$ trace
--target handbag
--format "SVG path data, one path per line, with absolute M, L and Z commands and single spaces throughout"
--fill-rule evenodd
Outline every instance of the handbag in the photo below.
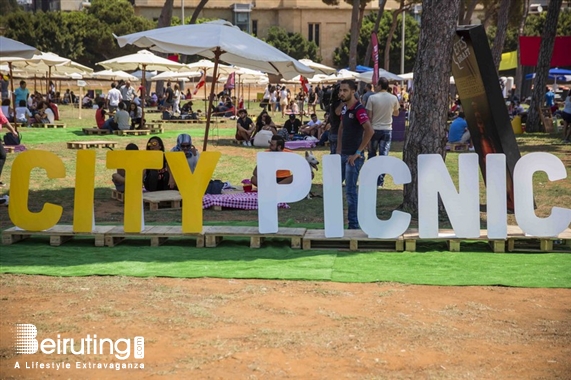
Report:
M 224 183 L 220 180 L 210 180 L 210 181 L 207 188 L 205 192 L 205 194 L 211 194 L 215 195 L 217 194 L 221 194 L 224 186 Z
M 4 143 L 4 145 L 20 145 L 21 141 L 21 135 L 22 134 L 18 133 L 18 136 L 15 136 L 11 133 L 6 133 L 3 139 Z

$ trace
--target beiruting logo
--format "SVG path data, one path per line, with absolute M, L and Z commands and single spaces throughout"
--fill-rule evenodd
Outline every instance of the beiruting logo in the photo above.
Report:
M 58 333 L 56 339 L 47 338 L 40 341 L 37 338 L 38 332 L 36 326 L 32 324 L 16 324 L 15 348 L 17 354 L 35 354 L 39 351 L 44 354 L 49 355 L 55 354 L 60 355 L 113 355 L 119 360 L 123 361 L 130 358 L 133 352 L 133 359 L 144 359 L 144 337 L 138 335 L 132 339 L 128 339 L 122 338 L 114 340 L 107 338 L 98 338 L 96 334 L 91 335 L 89 334 L 84 338 L 79 339 L 69 338 L 62 338 Z M 144 368 L 144 363 L 88 363 L 76 362 L 75 368 L 109 368 L 113 369 L 128 368 Z M 31 363 L 25 362 L 25 368 L 51 368 L 55 369 L 66 368 L 71 368 L 70 363 L 41 363 L 35 362 Z M 15 368 L 20 368 L 19 363 L 16 362 Z M 133 351 L 130 350 L 133 345 Z

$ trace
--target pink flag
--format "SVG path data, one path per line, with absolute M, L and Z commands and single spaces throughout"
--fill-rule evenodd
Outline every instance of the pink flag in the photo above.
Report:
M 204 71 L 202 76 L 200 80 L 197 84 L 193 92 L 193 95 L 196 95 L 199 89 L 205 85 L 206 81 L 206 72 Z
M 375 87 L 376 86 L 378 82 L 379 66 L 379 59 L 378 42 L 377 35 L 374 31 L 371 35 L 371 43 L 373 48 L 372 53 L 373 51 L 374 70 L 372 79 L 372 83 Z
M 228 76 L 227 81 L 224 87 L 226 89 L 234 89 L 235 87 L 235 72 L 233 72 Z

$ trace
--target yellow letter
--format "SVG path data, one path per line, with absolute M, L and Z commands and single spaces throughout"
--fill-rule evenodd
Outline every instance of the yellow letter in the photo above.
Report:
M 96 152 L 92 150 L 77 151 L 76 168 L 76 176 L 74 202 L 73 232 L 88 232 L 92 231 L 93 226 L 94 190 L 95 164 L 96 156 Z
M 220 152 L 202 152 L 194 173 L 192 173 L 183 152 L 165 152 L 171 175 L 173 175 L 182 198 L 182 229 L 183 233 L 201 233 L 203 225 L 203 216 L 202 203 L 203 197 L 218 161 L 221 156 Z
M 112 169 L 116 169 L 120 168 L 125 169 L 126 176 L 125 187 L 124 218 L 124 232 L 137 233 L 141 231 L 142 208 L 142 179 L 144 169 L 161 169 L 163 166 L 163 151 L 109 151 L 107 154 L 107 168 Z
M 48 229 L 56 225 L 61 217 L 63 208 L 60 206 L 49 203 L 45 203 L 42 210 L 37 213 L 30 212 L 28 208 L 29 186 L 30 175 L 32 170 L 37 167 L 42 168 L 46 171 L 48 178 L 52 179 L 65 177 L 65 167 L 61 159 L 51 152 L 38 150 L 30 150 L 20 153 L 14 160 L 11 172 L 11 181 L 9 215 L 12 222 L 17 227 L 30 231 L 40 231 Z

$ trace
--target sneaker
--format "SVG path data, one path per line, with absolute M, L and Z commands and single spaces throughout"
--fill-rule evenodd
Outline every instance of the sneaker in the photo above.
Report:
M 247 143 L 247 146 L 251 147 L 252 145 L 252 144 L 249 140 Z
M 243 141 L 242 145 L 244 146 L 248 146 L 248 142 L 244 141 Z
M 9 196 L 7 195 L 3 195 L 5 196 L 0 197 L 0 205 L 4 206 L 8 206 L 9 200 Z

